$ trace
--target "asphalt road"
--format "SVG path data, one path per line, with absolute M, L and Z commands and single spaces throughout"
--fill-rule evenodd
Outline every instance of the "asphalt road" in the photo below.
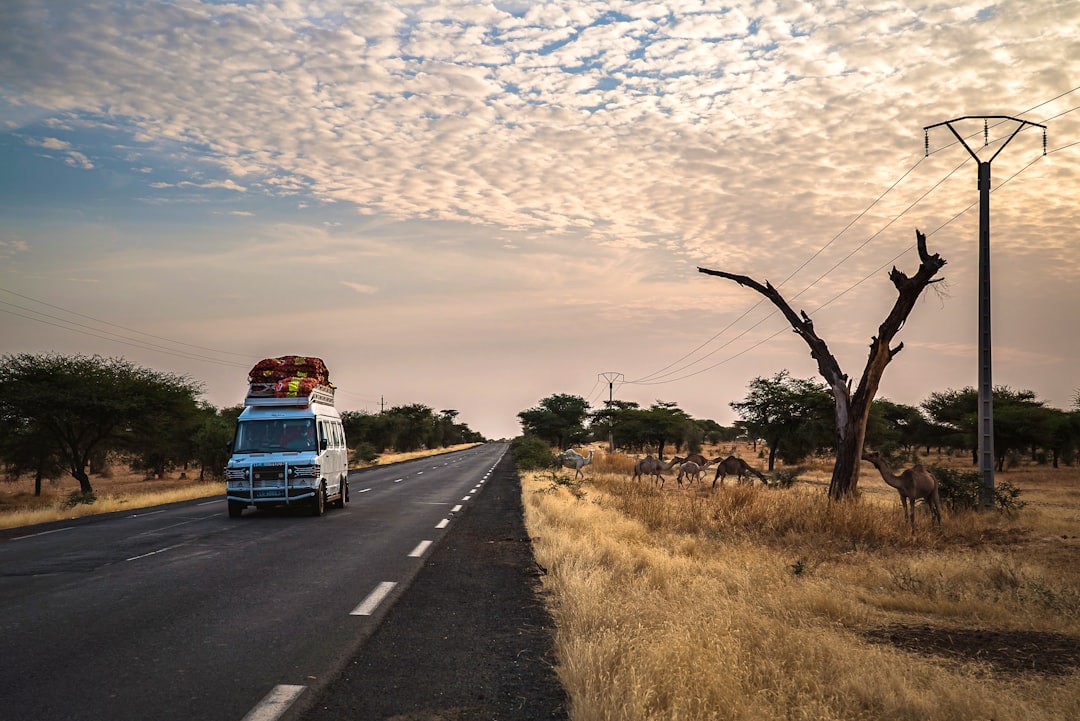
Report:
M 349 662 L 423 567 L 425 559 L 483 491 L 485 482 L 506 451 L 504 444 L 491 444 L 464 451 L 350 474 L 351 501 L 345 510 L 331 509 L 320 519 L 301 513 L 247 511 L 241 519 L 229 519 L 223 498 L 0 532 L 0 719 L 13 721 L 90 720 L 134 721 L 275 719 L 288 715 L 293 704 L 310 705 Z

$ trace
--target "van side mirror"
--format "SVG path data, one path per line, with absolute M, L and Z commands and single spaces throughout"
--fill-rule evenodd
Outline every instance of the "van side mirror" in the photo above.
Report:
M 231 440 L 225 444 L 225 446 L 227 453 L 231 454 L 233 450 L 233 441 Z
M 328 439 L 324 437 L 324 438 L 321 439 L 320 444 L 320 449 L 323 450 L 327 450 L 329 443 L 328 444 Z

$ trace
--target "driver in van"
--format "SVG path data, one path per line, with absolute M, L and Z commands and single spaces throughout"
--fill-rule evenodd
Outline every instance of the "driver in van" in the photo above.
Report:
M 315 439 L 313 429 L 311 424 L 304 424 L 302 428 L 298 429 L 295 427 L 290 428 L 285 441 L 285 447 L 294 450 L 309 450 L 315 448 Z

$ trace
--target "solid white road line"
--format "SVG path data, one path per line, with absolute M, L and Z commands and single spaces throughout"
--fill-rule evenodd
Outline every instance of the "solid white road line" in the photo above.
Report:
M 382 582 L 349 614 L 361 616 L 371 615 L 378 606 L 396 586 L 396 582 Z
M 303 691 L 307 688 L 301 685 L 276 685 L 248 714 L 243 717 L 242 721 L 274 721 L 282 716 Z
M 424 540 L 419 543 L 413 551 L 409 553 L 409 557 L 419 557 L 423 555 L 423 554 L 432 543 L 432 540 Z

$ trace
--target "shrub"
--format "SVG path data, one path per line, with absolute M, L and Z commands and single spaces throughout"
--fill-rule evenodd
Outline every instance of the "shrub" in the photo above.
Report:
M 354 462 L 363 463 L 372 463 L 377 459 L 380 454 L 374 445 L 368 442 L 362 442 L 358 444 L 353 453 Z
M 803 470 L 800 466 L 793 466 L 774 470 L 771 478 L 767 483 L 768 487 L 788 488 L 792 486 L 798 479 Z
M 554 457 L 547 445 L 542 439 L 534 436 L 519 436 L 511 441 L 511 450 L 516 466 L 521 470 L 535 470 L 551 468 L 554 464 Z
M 91 505 L 97 501 L 96 495 L 92 492 L 84 493 L 80 491 L 75 491 L 70 493 L 64 504 L 64 508 L 73 508 L 78 505 L 82 504 Z
M 938 481 L 940 498 L 943 505 L 954 511 L 964 509 L 974 510 L 979 508 L 980 498 L 981 477 L 978 471 L 962 471 L 954 468 L 932 465 L 928 469 Z M 994 491 L 994 508 L 1000 512 L 1014 512 L 1024 507 L 1026 503 L 1018 499 L 1022 490 L 1006 481 L 996 481 Z
M 579 480 L 571 478 L 569 474 L 562 474 L 556 469 L 552 469 L 547 472 L 546 480 L 550 481 L 549 485 L 545 488 L 538 490 L 537 493 L 548 493 L 557 492 L 561 489 L 565 489 L 572 495 L 579 500 L 584 499 L 587 494 L 582 488 L 583 479 Z

